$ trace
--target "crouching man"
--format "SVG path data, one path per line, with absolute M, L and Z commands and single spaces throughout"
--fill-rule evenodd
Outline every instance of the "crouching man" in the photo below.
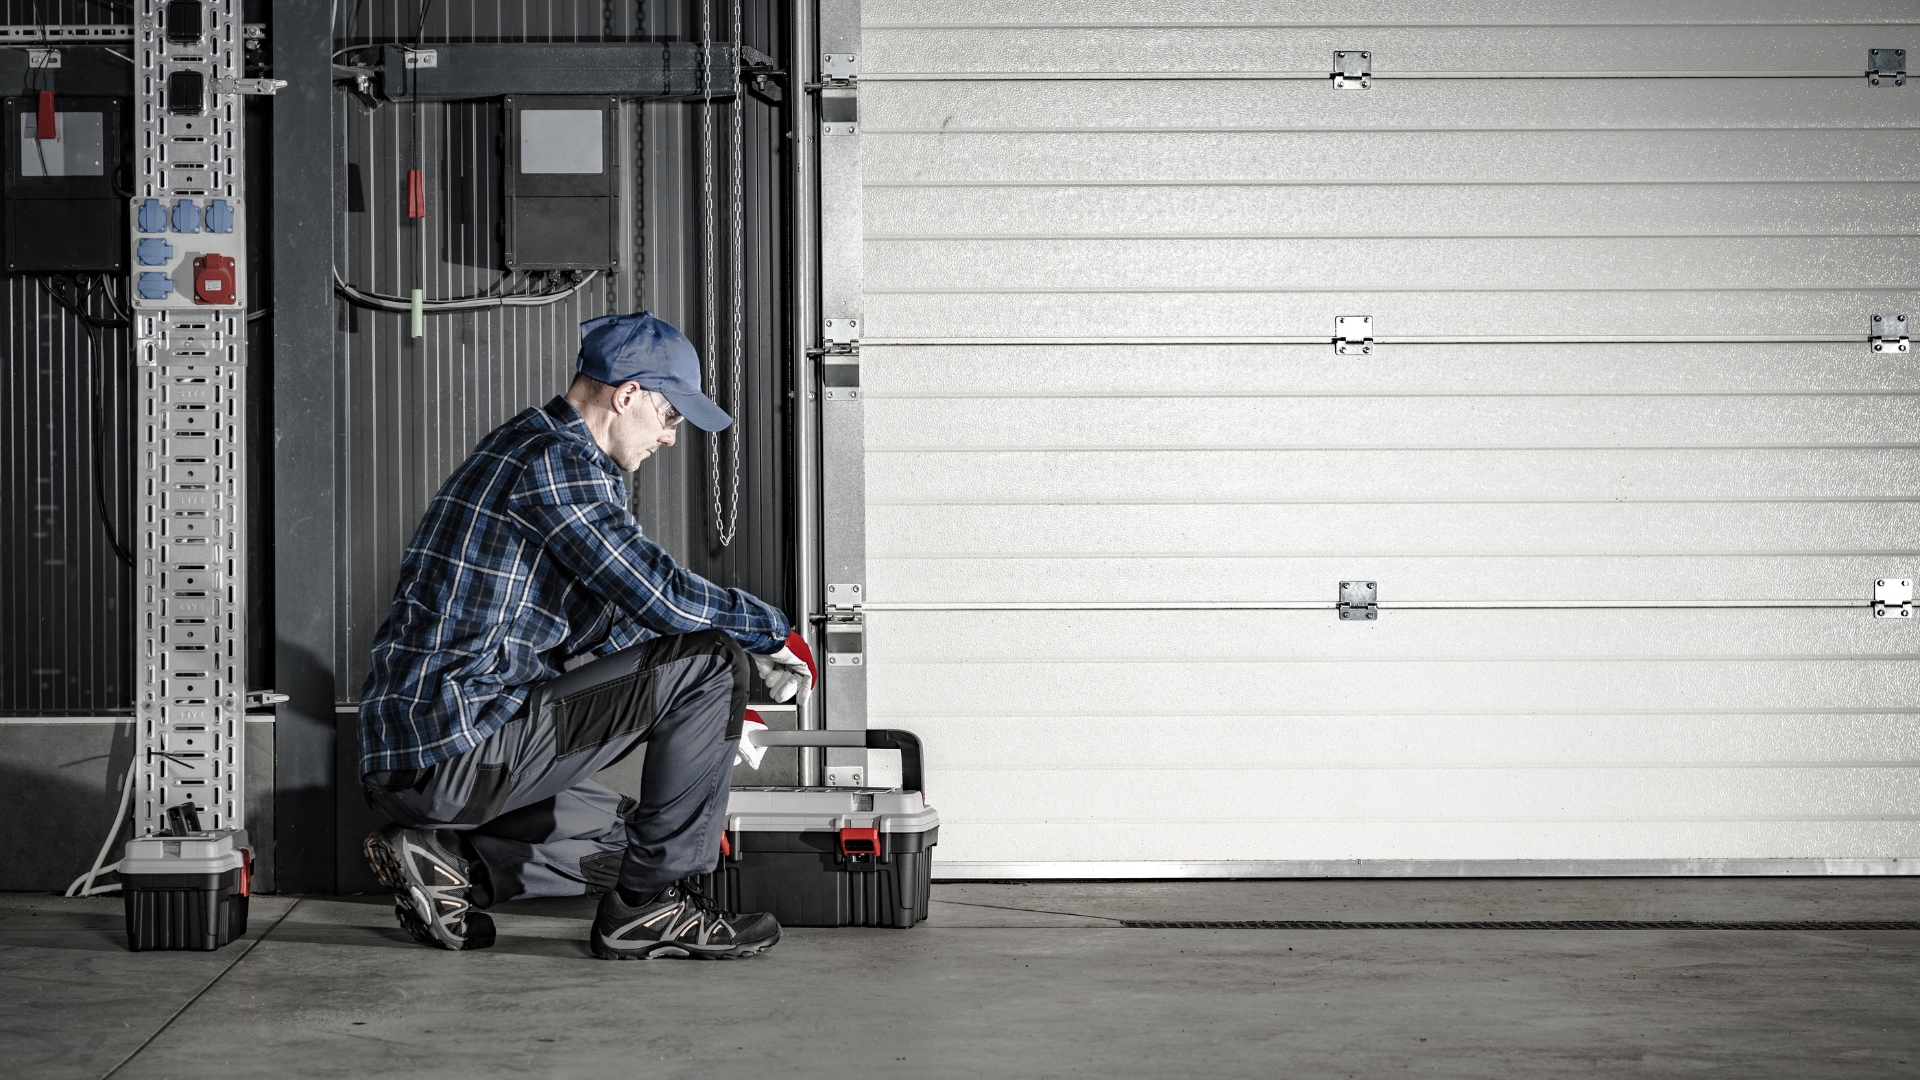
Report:
M 779 701 L 809 692 L 814 679 L 806 648 L 779 610 L 740 590 L 724 589 L 682 568 L 644 535 L 629 512 L 623 475 L 673 443 L 681 419 L 712 433 L 731 421 L 699 388 L 699 361 L 689 341 L 673 326 L 644 313 L 583 323 L 579 372 L 566 394 L 516 416 L 485 437 L 438 491 L 405 554 L 391 612 L 376 637 L 359 711 L 361 769 L 368 799 L 395 822 L 366 838 L 366 856 L 395 899 L 399 923 L 421 943 L 456 950 L 490 946 L 495 928 L 483 909 L 500 901 L 605 890 L 591 933 L 590 948 L 599 958 L 732 958 L 757 954 L 779 941 L 779 924 L 769 915 L 723 911 L 687 879 L 713 870 L 719 859 L 730 773 L 741 734 L 751 663 Z M 629 800 L 591 778 L 646 743 L 640 798 Z

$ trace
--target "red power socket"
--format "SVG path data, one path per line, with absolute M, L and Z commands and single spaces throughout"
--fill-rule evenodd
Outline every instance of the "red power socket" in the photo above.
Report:
M 236 303 L 237 290 L 234 259 L 216 254 L 209 254 L 197 257 L 193 260 L 195 303 L 202 305 L 231 305 Z

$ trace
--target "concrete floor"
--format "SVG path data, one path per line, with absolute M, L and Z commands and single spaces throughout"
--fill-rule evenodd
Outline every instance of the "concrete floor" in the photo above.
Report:
M 1920 878 L 1448 881 L 1346 881 L 936 886 L 931 922 L 911 931 L 794 929 L 765 957 L 737 963 L 606 963 L 589 958 L 582 943 L 591 901 L 529 902 L 500 910 L 498 947 L 467 955 L 417 947 L 394 925 L 384 898 L 258 898 L 248 940 L 211 954 L 125 952 L 117 900 L 0 894 L 0 1074 L 17 1078 L 360 1077 L 1269 1076 L 1308 1077 L 1720 1074 L 1808 1078 L 1920 1075 L 1920 931 L 1156 930 L 1121 928 L 1117 920 L 1920 920 Z

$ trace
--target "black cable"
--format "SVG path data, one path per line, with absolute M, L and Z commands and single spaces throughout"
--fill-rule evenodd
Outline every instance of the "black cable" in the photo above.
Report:
M 97 509 L 102 529 L 112 549 L 121 562 L 131 569 L 135 563 L 134 555 L 121 541 L 113 524 L 106 495 L 103 464 L 105 457 L 104 434 L 102 420 L 102 374 L 101 353 L 96 327 L 90 323 L 82 322 L 88 338 L 92 375 L 92 388 L 90 408 L 93 483 Z

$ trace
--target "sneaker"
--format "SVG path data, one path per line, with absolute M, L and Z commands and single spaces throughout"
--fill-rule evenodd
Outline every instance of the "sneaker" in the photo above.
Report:
M 394 892 L 396 918 L 409 935 L 423 944 L 457 951 L 488 948 L 495 942 L 495 927 L 490 916 L 471 907 L 470 894 L 472 883 L 468 861 L 442 841 L 436 831 L 405 828 L 393 823 L 367 836 L 364 846 L 367 858 L 382 884 Z
M 768 913 L 735 914 L 722 911 L 717 904 L 686 880 L 664 888 L 638 905 L 627 904 L 618 888 L 608 892 L 601 900 L 590 938 L 592 953 L 603 959 L 691 958 L 713 960 L 747 957 L 763 952 L 778 942 L 781 933 L 777 921 Z

